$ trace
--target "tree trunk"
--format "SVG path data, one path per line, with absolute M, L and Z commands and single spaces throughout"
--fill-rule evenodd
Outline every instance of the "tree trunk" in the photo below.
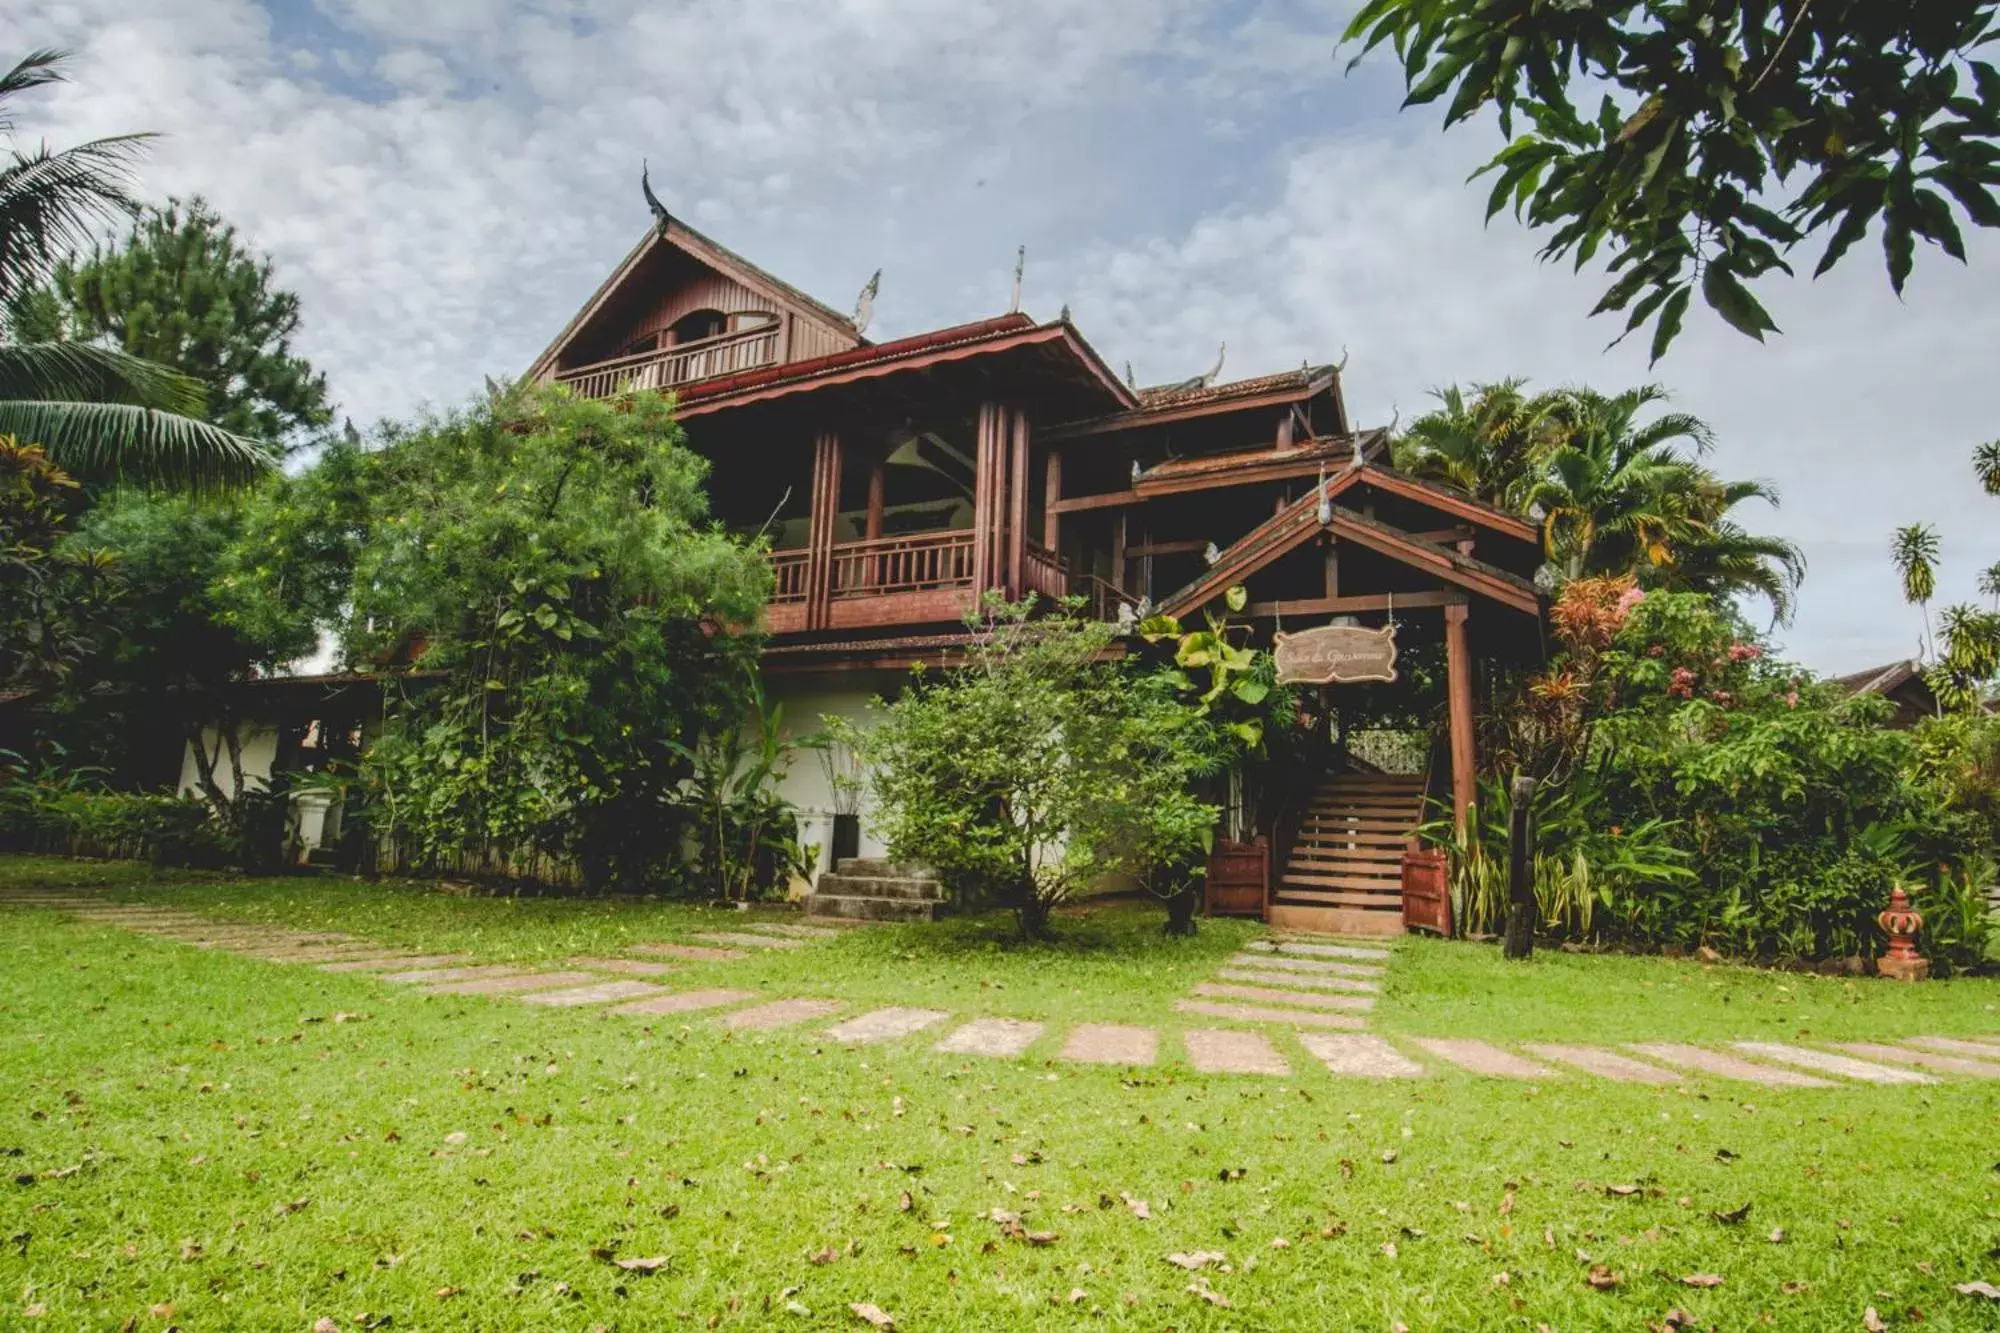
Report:
M 1507 959 L 1525 959 L 1531 956 L 1537 912 L 1533 888 L 1533 836 L 1531 808 L 1537 782 L 1532 777 L 1516 776 L 1511 786 L 1508 874 L 1508 907 L 1503 952 Z

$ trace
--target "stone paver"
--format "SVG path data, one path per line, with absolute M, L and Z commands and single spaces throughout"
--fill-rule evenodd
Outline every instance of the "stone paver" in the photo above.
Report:
M 519 996 L 522 1002 L 551 1007 L 573 1007 L 619 1001 L 630 1001 L 665 994 L 664 988 L 645 982 L 626 980 L 600 982 L 571 989 L 538 992 Z
M 623 1015 L 646 1016 L 667 1015 L 720 1007 L 755 998 L 755 991 L 714 988 L 665 994 L 616 1007 L 609 1012 Z
M 629 951 L 653 956 L 695 961 L 730 961 L 739 960 L 747 956 L 741 950 L 667 943 L 643 943 L 630 946 Z
M 2000 1059 L 2000 1041 L 1990 1041 L 1979 1039 L 1922 1036 L 1907 1039 L 1907 1043 L 1946 1053 L 1971 1056 L 1977 1058 Z
M 751 948 L 786 949 L 803 947 L 804 941 L 783 936 L 757 934 L 744 931 L 698 932 L 691 937 L 709 944 L 720 946 L 741 946 Z
M 1524 1049 L 1541 1058 L 1570 1066 L 1613 1081 L 1658 1085 L 1676 1084 L 1681 1081 L 1680 1076 L 1673 1072 L 1602 1047 L 1560 1044 L 1524 1043 Z
M 1558 1071 L 1482 1041 L 1458 1038 L 1412 1038 L 1413 1042 L 1428 1052 L 1476 1074 L 1492 1077 L 1535 1080 L 1559 1077 Z
M 1382 1078 L 1418 1077 L 1424 1074 L 1424 1068 L 1381 1038 L 1372 1035 L 1349 1033 L 1301 1033 L 1298 1038 L 1307 1051 L 1322 1062 L 1329 1071 L 1337 1075 Z
M 1934 1078 L 1916 1071 L 1870 1063 L 1852 1057 L 1778 1043 L 1747 1041 L 1731 1043 L 1735 1049 L 1757 1057 L 1876 1084 L 1927 1084 L 1937 1082 Z
M 1109 1024 L 1082 1024 L 1073 1029 L 1060 1053 L 1061 1059 L 1082 1063 L 1147 1066 L 1156 1062 L 1158 1034 L 1149 1028 Z
M 484 964 L 472 966 L 445 968 L 425 968 L 399 971 L 384 976 L 380 979 L 390 984 L 407 985 L 454 983 L 510 975 L 516 975 L 533 970 L 518 964 Z
M 360 958 L 318 965 L 319 970 L 334 973 L 365 972 L 382 972 L 396 969 L 437 968 L 470 963 L 473 956 L 460 954 L 433 955 L 392 953 L 374 959 Z
M 1359 993 L 1379 993 L 1381 988 L 1377 982 L 1353 977 L 1312 975 L 1245 967 L 1226 967 L 1217 973 L 1218 979 L 1307 990 L 1333 991 Z
M 1315 1028 L 1359 1030 L 1366 1026 L 1364 1020 L 1351 1016 L 1296 1009 L 1281 1009 L 1215 1001 L 1183 999 L 1175 1002 L 1176 1012 L 1243 1022 L 1276 1023 L 1302 1028 Z
M 1944 1054 L 1879 1043 L 1856 1042 L 1838 1044 L 1840 1049 L 1851 1054 L 1881 1061 L 1907 1065 L 1943 1073 L 1953 1073 L 1982 1078 L 2000 1078 L 2000 1051 L 1996 1051 L 1992 1061 L 1965 1056 Z
M 525 972 L 510 970 L 504 973 L 426 986 L 422 989 L 428 994 L 470 996 L 514 995 L 532 991 L 581 986 L 598 982 L 599 978 L 588 972 Z
M 751 931 L 815 940 L 837 938 L 843 932 L 832 928 L 790 923 L 760 923 L 749 927 Z
M 1313 957 L 1336 958 L 1385 963 L 1391 958 L 1388 950 L 1345 944 L 1304 942 L 1300 941 L 1252 941 L 1247 947 L 1254 951 Z
M 641 976 L 660 976 L 677 970 L 670 964 L 633 959 L 610 957 L 579 957 L 566 960 L 566 966 L 621 974 Z
M 736 1011 L 715 1020 L 722 1026 L 736 1030 L 768 1030 L 826 1017 L 840 1010 L 840 1002 L 832 1000 L 795 998 L 775 1001 Z
M 1684 1043 L 1631 1043 L 1628 1048 L 1663 1063 L 1720 1077 L 1766 1086 L 1808 1087 L 1821 1088 L 1835 1086 L 1824 1080 L 1791 1070 L 1752 1063 L 1727 1054 Z
M 1201 997 L 1241 1000 L 1322 1010 L 1368 1011 L 1374 1007 L 1374 999 L 1364 996 L 1311 994 L 1259 986 L 1235 984 L 1199 983 L 1192 988 L 1191 993 Z
M 1371 979 L 1380 977 L 1384 970 L 1379 966 L 1368 966 L 1356 963 L 1296 958 L 1272 955 L 1238 954 L 1226 961 L 1229 966 L 1251 967 L 1317 975 L 1338 975 Z
M 363 944 L 299 948 L 279 948 L 259 950 L 234 950 L 244 956 L 261 960 L 291 963 L 314 963 L 333 962 L 355 958 L 380 956 L 380 947 Z
M 828 1029 L 825 1034 L 831 1040 L 855 1044 L 868 1044 L 892 1040 L 907 1036 L 943 1021 L 949 1016 L 947 1011 L 906 1007 L 890 1007 L 863 1014 Z
M 1190 1029 L 1183 1034 L 1190 1062 L 1197 1071 L 1207 1073 L 1247 1073 L 1287 1076 L 1291 1073 L 1290 1065 L 1262 1033 L 1230 1029 Z
M 1044 1023 L 1004 1018 L 986 1018 L 972 1021 L 957 1029 L 938 1043 L 935 1048 L 939 1052 L 997 1057 L 1017 1057 L 1040 1036 L 1045 1027 Z

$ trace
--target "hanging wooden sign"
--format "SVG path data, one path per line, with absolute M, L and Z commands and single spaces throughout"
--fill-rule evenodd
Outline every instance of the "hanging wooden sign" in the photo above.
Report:
M 1278 683 L 1327 685 L 1331 683 L 1392 682 L 1398 678 L 1395 666 L 1397 654 L 1394 625 L 1374 630 L 1356 626 L 1327 625 L 1291 634 L 1279 633 L 1274 637 Z

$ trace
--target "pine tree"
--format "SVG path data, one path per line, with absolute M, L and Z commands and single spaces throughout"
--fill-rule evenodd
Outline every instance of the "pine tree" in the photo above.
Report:
M 296 295 L 276 285 L 270 259 L 247 249 L 233 228 L 198 197 L 150 209 L 122 242 L 58 266 L 50 285 L 17 304 L 16 322 L 32 335 L 82 341 L 106 341 L 132 355 L 172 367 L 202 383 L 207 393 L 206 419 L 238 435 L 280 444 L 292 442 L 332 420 L 326 381 L 291 345 L 300 323 Z

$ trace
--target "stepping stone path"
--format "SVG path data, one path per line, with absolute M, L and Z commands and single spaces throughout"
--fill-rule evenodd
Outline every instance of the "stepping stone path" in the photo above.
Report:
M 756 992 L 747 990 L 707 989 L 665 994 L 617 1006 L 609 1012 L 624 1015 L 643 1016 L 657 1016 L 691 1012 L 736 1004 L 756 997 Z
M 1412 1038 L 1414 1043 L 1430 1053 L 1479 1075 L 1515 1079 L 1545 1079 L 1559 1076 L 1557 1071 L 1482 1041 L 1457 1038 Z
M 819 999 L 783 999 L 736 1011 L 717 1020 L 721 1026 L 734 1030 L 768 1030 L 827 1017 L 838 1011 L 841 1006 L 839 1001 Z
M 1278 1005 L 1289 1005 L 1312 1009 L 1357 1011 L 1364 1012 L 1373 1009 L 1373 998 L 1343 995 L 1302 994 L 1296 991 L 1268 987 L 1237 984 L 1200 983 L 1193 988 L 1192 994 L 1208 998 L 1242 1000 Z
M 1980 1078 L 2000 1078 L 2000 1064 L 1971 1057 L 1942 1054 L 1877 1043 L 1855 1042 L 1840 1044 L 1840 1049 L 1854 1055 L 1876 1060 L 1908 1065 L 1943 1073 L 1957 1073 Z M 1995 1051 L 1994 1059 L 2000 1062 L 2000 1051 Z
M 588 985 L 600 981 L 596 975 L 583 972 L 522 972 L 512 969 L 501 969 L 487 976 L 425 986 L 423 991 L 428 994 L 466 996 L 516 995 L 526 992 Z
M 1422 1076 L 1426 1070 L 1380 1037 L 1365 1034 L 1301 1033 L 1298 1039 L 1308 1052 L 1318 1059 L 1335 1075 L 1377 1078 L 1397 1078 Z
M 1004 1018 L 986 1018 L 972 1021 L 959 1028 L 939 1042 L 934 1049 L 940 1052 L 998 1057 L 1017 1057 L 1042 1034 L 1045 1028 L 1044 1023 Z
M 463 954 L 433 955 L 388 954 L 374 958 L 360 958 L 319 964 L 319 970 L 333 973 L 382 972 L 396 969 L 439 968 L 473 962 L 472 956 Z
M 518 975 L 528 970 L 518 965 L 504 964 L 486 964 L 473 966 L 444 968 L 427 968 L 395 972 L 380 978 L 383 982 L 400 985 L 414 985 L 471 981 L 502 976 Z
M 1830 1073 L 1866 1082 L 1886 1084 L 1927 1084 L 1937 1082 L 1934 1078 L 1922 1073 L 1870 1063 L 1852 1057 L 1781 1044 L 1753 1041 L 1732 1043 L 1734 1048 L 1751 1055 L 1824 1073 Z
M 804 947 L 804 941 L 786 937 L 743 932 L 700 932 L 691 937 L 718 946 L 741 946 L 753 948 L 788 949 Z
M 810 940 L 820 940 L 837 938 L 844 932 L 833 928 L 786 923 L 764 923 L 751 926 L 751 930 L 759 932 Z
M 737 949 L 667 943 L 643 943 L 630 946 L 630 951 L 651 956 L 672 958 L 690 961 L 736 961 L 748 956 Z
M 1225 967 L 1216 974 L 1218 978 L 1230 981 L 1284 986 L 1294 989 L 1362 993 L 1378 993 L 1381 987 L 1377 982 L 1356 977 L 1326 976 L 1265 970 L 1260 967 Z
M 1203 1000 L 1184 1000 L 1175 1001 L 1174 1010 L 1182 1013 L 1247 1022 L 1287 1024 L 1299 1028 L 1314 1028 L 1360 1030 L 1366 1027 L 1363 1019 L 1357 1017 L 1294 1009 L 1285 1009 Z
M 2000 1059 L 2000 1040 L 1990 1042 L 1983 1039 L 1972 1039 L 1925 1036 L 1908 1039 L 1911 1044 L 1947 1053 L 1972 1056 L 1976 1058 Z
M 824 1035 L 832 1040 L 850 1044 L 870 1044 L 892 1040 L 907 1036 L 943 1021 L 949 1016 L 946 1011 L 920 1008 L 890 1007 L 863 1014 L 826 1030 Z
M 1264 956 L 1256 954 L 1238 954 L 1228 960 L 1228 965 L 1234 967 L 1247 967 L 1319 975 L 1342 975 L 1367 979 L 1379 978 L 1382 972 L 1381 965 L 1367 966 L 1351 963 L 1277 956 Z
M 1687 1044 L 1675 1043 L 1632 1043 L 1629 1048 L 1660 1062 L 1717 1076 L 1764 1086 L 1778 1086 L 1823 1088 L 1835 1086 L 1825 1080 L 1786 1069 L 1756 1064 L 1722 1053 Z
M 1345 959 L 1365 961 L 1386 965 L 1390 957 L 1390 951 L 1380 948 L 1343 944 L 1294 941 L 1253 941 L 1247 947 L 1254 952 L 1274 952 L 1282 955 Z
M 1072 1029 L 1059 1057 L 1072 1062 L 1113 1065 L 1151 1066 L 1157 1057 L 1158 1035 L 1153 1029 L 1109 1024 L 1084 1024 Z
M 1249 1031 L 1218 1029 L 1196 1029 L 1185 1032 L 1184 1039 L 1190 1062 L 1197 1071 L 1207 1073 L 1251 1073 L 1282 1076 L 1290 1076 L 1290 1065 L 1263 1034 Z
M 566 966 L 573 968 L 585 968 L 595 971 L 641 976 L 659 976 L 668 974 L 676 970 L 672 965 L 635 959 L 608 957 L 582 957 L 567 960 Z
M 519 996 L 522 1002 L 553 1007 L 573 1007 L 618 1001 L 628 1001 L 665 994 L 664 988 L 649 983 L 629 980 L 599 981 L 572 989 L 539 991 Z
M 1553 1044 L 1525 1043 L 1523 1049 L 1543 1059 L 1563 1064 L 1613 1081 L 1660 1085 L 1676 1084 L 1681 1081 L 1680 1076 L 1672 1071 L 1599 1047 Z

